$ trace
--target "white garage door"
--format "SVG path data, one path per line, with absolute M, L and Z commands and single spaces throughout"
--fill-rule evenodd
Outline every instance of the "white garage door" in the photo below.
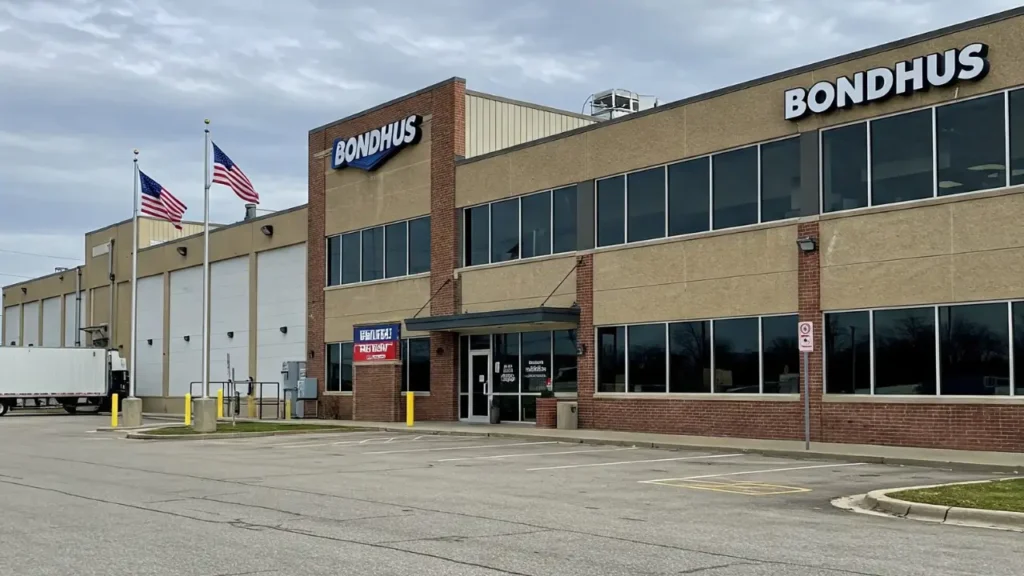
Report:
M 191 391 L 190 382 L 201 382 L 203 341 L 202 334 L 202 306 L 203 302 L 202 285 L 203 271 L 201 266 L 171 272 L 170 282 L 169 379 L 169 397 L 182 397 Z M 200 387 L 198 385 L 194 393 L 201 394 Z M 187 335 L 189 340 L 184 340 Z
M 210 382 L 222 382 L 228 380 L 228 359 L 236 381 L 242 381 L 248 379 L 249 351 L 249 257 L 245 256 L 211 264 L 210 353 Z M 218 386 L 212 386 L 211 390 L 216 390 Z
M 56 297 L 43 300 L 42 306 L 43 310 L 43 331 L 41 336 L 42 346 L 47 347 L 60 347 L 62 343 L 62 316 L 61 311 L 62 297 Z
M 138 296 L 136 339 L 136 358 L 137 366 L 135 372 L 137 396 L 163 397 L 164 278 L 160 275 L 139 279 L 137 289 Z
M 3 345 L 8 346 L 19 346 L 21 342 L 20 339 L 21 314 L 20 305 L 5 307 L 3 311 L 4 331 L 4 338 Z
M 86 312 L 88 308 L 86 304 L 88 293 L 83 290 L 81 294 L 81 300 L 80 304 L 76 304 L 76 296 L 74 293 L 65 295 L 65 319 L 64 340 L 63 345 L 66 347 L 75 347 L 76 337 L 75 315 L 76 305 L 80 305 L 79 316 L 79 327 L 85 327 L 87 318 Z M 84 335 L 77 335 L 79 341 L 84 344 L 85 340 Z
M 40 346 L 39 321 L 40 308 L 39 301 L 24 304 L 23 317 L 24 326 L 23 331 L 23 346 Z
M 258 253 L 257 331 L 257 381 L 280 382 L 281 363 L 288 360 L 305 360 L 306 345 L 306 245 L 302 244 Z M 264 391 L 264 395 L 273 395 L 269 388 Z

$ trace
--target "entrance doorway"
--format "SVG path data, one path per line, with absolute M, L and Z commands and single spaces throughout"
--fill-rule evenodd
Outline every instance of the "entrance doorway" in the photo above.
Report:
M 470 352 L 469 379 L 469 393 L 467 398 L 469 405 L 469 420 L 488 422 L 490 414 L 490 398 L 492 391 L 491 383 L 490 350 L 478 350 Z

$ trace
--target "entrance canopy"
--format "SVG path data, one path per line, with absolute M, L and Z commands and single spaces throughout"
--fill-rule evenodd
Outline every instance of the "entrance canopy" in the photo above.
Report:
M 579 320 L 579 308 L 575 306 L 569 308 L 539 307 L 481 312 L 474 312 L 459 314 L 406 319 L 405 324 L 407 331 L 439 331 L 456 332 L 464 334 L 484 334 L 504 332 L 515 332 L 545 330 L 561 330 L 577 328 Z

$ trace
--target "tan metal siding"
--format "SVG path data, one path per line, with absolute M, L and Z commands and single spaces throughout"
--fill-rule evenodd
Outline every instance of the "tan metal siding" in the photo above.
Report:
M 488 153 L 584 126 L 597 121 L 554 111 L 526 106 L 510 102 L 488 98 L 474 94 L 466 94 L 466 158 Z

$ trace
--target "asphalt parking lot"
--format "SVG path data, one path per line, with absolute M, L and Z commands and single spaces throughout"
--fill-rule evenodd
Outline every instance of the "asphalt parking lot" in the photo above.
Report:
M 0 420 L 0 575 L 147 575 L 385 575 L 578 575 L 705 574 L 713 576 L 792 575 L 1018 575 L 1024 572 L 1020 533 L 937 525 L 850 513 L 830 506 L 830 499 L 882 488 L 987 478 L 993 474 L 846 462 L 799 460 L 729 452 L 663 450 L 507 439 L 364 432 L 178 442 L 129 440 L 93 429 L 106 423 L 101 416 L 9 416 Z

